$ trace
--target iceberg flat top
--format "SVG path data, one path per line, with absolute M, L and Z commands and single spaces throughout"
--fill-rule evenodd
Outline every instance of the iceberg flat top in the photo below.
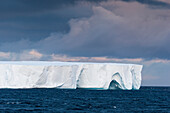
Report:
M 104 65 L 102 64 L 109 65 L 140 65 L 138 64 L 132 64 L 118 63 L 105 63 L 91 62 L 68 62 L 54 61 L 0 61 L 0 64 L 7 64 L 22 65 L 48 65 L 46 66 L 51 65 L 72 65 L 87 64 L 101 64 Z

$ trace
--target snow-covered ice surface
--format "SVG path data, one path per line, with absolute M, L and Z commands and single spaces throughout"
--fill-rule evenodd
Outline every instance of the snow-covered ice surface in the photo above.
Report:
M 127 90 L 134 89 L 139 89 L 141 84 L 141 77 L 142 65 L 131 64 L 109 63 L 96 63 L 74 62 L 57 62 L 35 61 L 0 61 L 0 88 L 69 88 L 73 89 L 80 88 L 84 88 L 105 89 L 129 89 Z

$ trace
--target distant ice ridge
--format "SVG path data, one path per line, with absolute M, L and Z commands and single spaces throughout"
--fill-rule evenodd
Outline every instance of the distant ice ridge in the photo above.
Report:
M 125 89 L 123 90 L 139 89 L 141 84 L 141 77 L 142 65 L 130 64 L 108 63 L 100 63 L 68 62 L 55 62 L 35 61 L 1 61 L 0 64 L 0 88 L 68 88 L 73 89 L 80 88 L 107 89 Z

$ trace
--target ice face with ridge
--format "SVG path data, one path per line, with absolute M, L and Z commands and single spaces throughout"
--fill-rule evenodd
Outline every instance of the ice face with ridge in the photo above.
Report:
M 123 89 L 127 90 L 134 89 L 139 89 L 141 84 L 141 77 L 142 65 L 131 64 L 111 63 L 95 63 L 73 62 L 61 62 L 33 61 L 1 61 L 0 64 L 0 88 L 68 88 L 72 89 L 81 88 L 85 88 L 106 89 Z

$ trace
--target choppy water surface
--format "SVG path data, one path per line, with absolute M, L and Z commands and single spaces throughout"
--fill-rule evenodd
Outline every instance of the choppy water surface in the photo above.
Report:
M 170 87 L 143 87 L 139 90 L 90 90 L 78 89 L 74 90 L 62 89 L 0 89 L 0 111 L 9 112 L 27 112 L 31 111 L 38 112 L 36 111 L 43 112 L 158 112 L 156 113 L 165 112 L 170 112 Z

